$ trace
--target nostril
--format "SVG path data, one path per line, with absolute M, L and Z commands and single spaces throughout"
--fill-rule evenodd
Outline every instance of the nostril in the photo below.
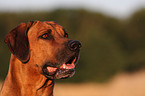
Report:
M 70 45 L 71 49 L 75 50 L 80 46 L 76 43 L 74 42 Z
M 80 49 L 81 45 L 82 44 L 78 41 L 74 40 L 70 40 L 68 43 L 68 46 L 71 51 L 76 51 Z

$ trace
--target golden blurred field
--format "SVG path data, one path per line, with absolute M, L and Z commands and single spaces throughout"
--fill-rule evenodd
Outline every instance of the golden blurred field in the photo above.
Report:
M 145 96 L 145 71 L 141 71 L 133 74 L 119 74 L 117 75 L 111 80 L 107 83 L 100 84 L 96 83 L 89 83 L 73 84 L 64 84 L 56 83 L 55 85 L 54 96 Z M 0 85 L 1 87 L 1 83 Z

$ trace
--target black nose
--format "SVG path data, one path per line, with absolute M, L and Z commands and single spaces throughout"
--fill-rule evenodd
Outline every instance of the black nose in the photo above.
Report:
M 72 51 L 76 51 L 80 50 L 81 44 L 79 41 L 75 40 L 70 40 L 68 43 L 68 48 Z

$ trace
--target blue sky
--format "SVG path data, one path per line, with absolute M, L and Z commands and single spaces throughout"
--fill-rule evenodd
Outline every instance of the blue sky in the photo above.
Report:
M 128 16 L 140 8 L 145 7 L 145 0 L 0 0 L 0 12 L 8 11 L 9 12 L 15 12 L 27 10 L 28 11 L 34 11 L 49 10 L 53 10 L 59 8 L 68 8 L 66 9 L 72 8 L 76 9 L 78 8 L 82 8 L 93 11 L 101 11 L 103 13 L 108 14 L 114 16 L 120 17 L 124 17 Z

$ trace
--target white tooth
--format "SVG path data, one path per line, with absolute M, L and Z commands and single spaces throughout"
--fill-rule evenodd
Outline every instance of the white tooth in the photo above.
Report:
M 66 67 L 67 66 L 63 65 L 63 68 L 66 69 Z

